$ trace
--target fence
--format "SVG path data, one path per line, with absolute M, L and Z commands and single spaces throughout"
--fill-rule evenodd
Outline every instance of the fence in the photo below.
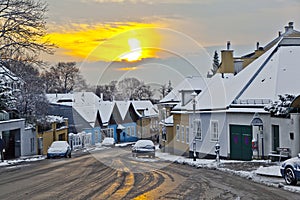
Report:
M 75 134 L 73 133 L 69 133 L 69 142 L 71 146 L 72 149 L 82 148 L 84 147 L 91 146 L 92 144 L 92 133 L 88 133 L 82 132 L 80 133 Z

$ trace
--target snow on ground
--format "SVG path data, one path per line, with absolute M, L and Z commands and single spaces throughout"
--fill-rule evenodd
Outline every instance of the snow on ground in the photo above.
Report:
M 280 171 L 280 167 L 281 163 L 276 163 L 272 165 L 269 165 L 270 161 L 268 160 L 239 161 L 233 160 L 220 160 L 220 163 L 218 163 L 213 159 L 197 159 L 194 162 L 193 159 L 181 156 L 172 155 L 168 153 L 164 153 L 157 149 L 156 154 L 156 159 L 152 159 L 136 158 L 145 161 L 149 161 L 154 162 L 158 159 L 164 160 L 181 164 L 186 164 L 194 167 L 201 168 L 215 169 L 223 172 L 232 174 L 246 178 L 256 182 L 275 187 L 279 187 L 292 192 L 300 192 L 300 183 L 296 186 L 289 186 L 285 184 L 284 180 L 281 176 Z M 4 162 L 0 162 L 0 167 L 11 167 L 17 164 L 24 162 L 32 162 L 41 160 L 45 159 L 45 156 L 30 156 L 26 157 L 22 157 L 14 160 L 4 160 Z M 112 148 L 110 147 L 102 147 L 100 143 L 98 145 L 87 147 L 83 149 L 77 149 L 74 151 L 79 151 L 88 152 L 97 151 Z M 256 168 L 247 169 L 243 170 L 235 169 L 229 166 L 238 164 L 242 164 L 242 167 L 244 163 L 251 164 L 252 163 Z M 125 143 L 123 144 L 116 144 L 115 146 L 119 147 L 123 147 L 128 146 L 134 143 Z M 262 164 L 266 164 L 266 167 L 260 165 Z
M 21 157 L 16 159 L 10 160 L 4 160 L 4 162 L 0 162 L 0 167 L 5 166 L 15 165 L 23 162 L 32 162 L 39 161 L 45 159 L 45 156 L 27 156 L 25 157 Z
M 275 165 L 265 167 L 261 166 L 251 171 L 230 169 L 227 167 L 231 164 L 240 163 L 244 163 L 246 162 L 255 164 L 255 162 L 268 164 L 271 161 L 267 160 L 259 160 L 247 161 L 225 160 L 220 160 L 220 163 L 218 163 L 213 159 L 197 159 L 194 162 L 193 159 L 180 156 L 172 155 L 168 153 L 164 153 L 159 151 L 156 152 L 156 157 L 160 158 L 160 159 L 169 161 L 181 164 L 186 164 L 194 167 L 201 168 L 215 169 L 221 171 L 232 174 L 252 180 L 255 182 L 261 183 L 266 185 L 275 187 L 279 187 L 292 192 L 300 192 L 300 185 L 294 186 L 289 186 L 285 184 L 284 180 L 281 176 L 280 171 L 280 167 L 281 163 L 278 163 Z

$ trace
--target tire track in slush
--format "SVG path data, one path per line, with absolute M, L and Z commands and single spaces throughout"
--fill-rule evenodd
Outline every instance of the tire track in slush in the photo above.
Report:
M 124 198 L 133 187 L 134 185 L 134 174 L 124 165 L 122 161 L 118 159 L 113 161 L 112 166 L 115 169 L 117 169 L 117 177 L 114 183 L 102 194 L 97 197 L 97 198 L 104 199 L 120 199 Z

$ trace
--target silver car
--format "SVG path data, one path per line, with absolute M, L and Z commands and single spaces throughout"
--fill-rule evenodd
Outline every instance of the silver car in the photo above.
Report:
M 49 148 L 47 152 L 47 158 L 62 157 L 67 157 L 71 158 L 71 148 L 67 141 L 54 141 Z
M 133 157 L 137 157 L 141 155 L 142 156 L 146 156 L 150 157 L 155 158 L 155 148 L 154 143 L 150 140 L 138 140 L 132 147 L 132 155 Z

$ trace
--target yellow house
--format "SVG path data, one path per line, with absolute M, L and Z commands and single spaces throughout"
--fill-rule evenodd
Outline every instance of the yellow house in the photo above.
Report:
M 47 151 L 49 147 L 52 143 L 54 141 L 68 141 L 68 120 L 69 119 L 55 116 L 48 116 L 47 120 L 43 123 L 38 123 L 36 130 L 37 134 L 37 150 L 38 154 L 47 154 Z
M 173 130 L 174 136 L 173 140 L 174 148 L 174 154 L 177 155 L 184 155 L 188 156 L 189 154 L 189 146 L 191 141 L 189 141 L 190 135 L 192 130 L 190 130 L 189 125 L 189 115 L 187 114 L 176 114 L 176 112 L 173 116 L 174 121 Z

